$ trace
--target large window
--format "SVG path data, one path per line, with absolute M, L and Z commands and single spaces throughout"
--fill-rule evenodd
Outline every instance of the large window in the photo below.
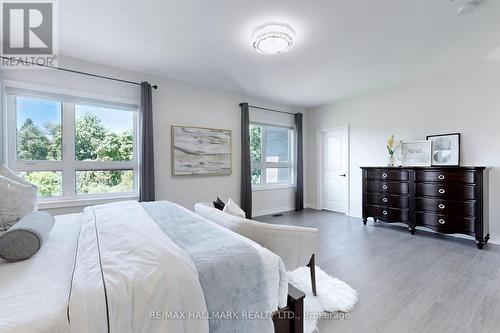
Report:
M 259 124 L 250 124 L 250 149 L 252 172 L 252 184 L 256 187 L 262 187 L 280 185 L 289 185 L 293 184 L 294 174 L 293 165 L 293 131 L 291 128 L 270 126 Z
M 7 124 L 8 134 L 7 155 L 9 167 L 38 187 L 38 195 L 46 200 L 75 199 L 86 197 L 130 196 L 136 194 L 138 174 L 136 129 L 138 116 L 137 107 L 106 102 L 85 101 L 75 98 L 46 96 L 39 94 L 7 92 Z

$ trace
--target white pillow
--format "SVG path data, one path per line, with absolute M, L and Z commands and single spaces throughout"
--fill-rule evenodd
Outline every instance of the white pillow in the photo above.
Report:
M 224 207 L 223 212 L 239 217 L 244 218 L 246 218 L 246 215 L 244 211 L 231 199 L 230 198 Z
M 29 213 L 37 210 L 36 201 L 37 203 L 37 188 L 5 167 L 0 165 L 0 230 L 5 230 L 24 216 Z

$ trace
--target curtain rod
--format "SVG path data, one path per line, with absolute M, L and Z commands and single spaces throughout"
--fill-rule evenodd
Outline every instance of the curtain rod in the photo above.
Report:
M 100 75 L 81 71 L 74 70 L 66 68 L 61 67 L 57 67 L 25 61 L 25 60 L 8 57 L 2 56 L 0 56 L 3 59 L 20 62 L 26 64 L 58 70 L 72 73 L 94 77 L 104 79 L 121 82 L 131 84 L 137 85 L 141 85 L 141 83 L 117 78 Z M 152 88 L 157 89 L 158 87 L 156 84 L 151 86 Z
M 257 109 L 273 112 L 285 114 L 291 115 L 295 115 L 296 113 L 289 112 L 277 110 L 267 108 L 251 105 L 249 104 L 248 106 L 252 108 Z

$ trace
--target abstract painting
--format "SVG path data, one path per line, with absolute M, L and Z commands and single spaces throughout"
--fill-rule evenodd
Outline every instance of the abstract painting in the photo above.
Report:
M 427 136 L 427 140 L 430 140 L 432 143 L 432 166 L 460 166 L 460 133 L 453 133 L 449 134 L 435 135 Z
M 426 141 L 408 141 L 402 143 L 402 154 L 403 166 L 431 166 L 431 141 L 424 140 Z
M 231 130 L 196 127 L 172 125 L 172 175 L 226 175 L 231 174 L 232 170 L 231 161 Z

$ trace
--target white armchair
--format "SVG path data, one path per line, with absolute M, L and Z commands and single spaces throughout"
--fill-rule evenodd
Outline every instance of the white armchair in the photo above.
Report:
M 205 218 L 252 240 L 281 257 L 288 271 L 292 271 L 301 266 L 308 266 L 311 272 L 312 292 L 316 295 L 315 266 L 315 253 L 317 252 L 319 240 L 319 230 L 315 228 L 309 228 L 296 226 L 272 224 L 254 221 L 228 214 L 212 207 L 209 203 L 197 203 L 194 208 L 196 213 Z

